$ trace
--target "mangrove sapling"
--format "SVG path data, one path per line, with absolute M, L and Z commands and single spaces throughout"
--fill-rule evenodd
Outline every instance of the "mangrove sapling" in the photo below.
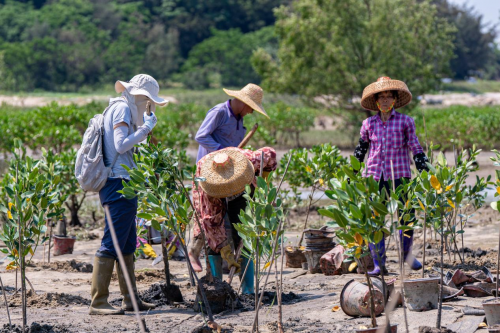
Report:
M 341 151 L 336 147 L 329 144 L 324 144 L 315 146 L 310 149 L 292 149 L 286 154 L 283 159 L 289 157 L 290 161 L 289 166 L 289 170 L 288 183 L 293 192 L 300 195 L 299 188 L 304 188 L 309 189 L 309 193 L 305 220 L 303 230 L 307 229 L 311 207 L 313 203 L 314 195 L 319 191 L 323 191 L 327 188 L 327 184 L 326 180 L 334 178 L 340 167 L 346 164 L 346 159 L 341 156 Z M 303 240 L 304 234 L 303 232 L 297 246 L 299 249 Z M 277 174 L 282 174 L 282 168 L 279 168 Z
M 19 270 L 21 275 L 21 286 L 23 330 L 27 323 L 26 292 L 26 265 L 32 258 L 39 244 L 48 240 L 41 235 L 45 230 L 44 220 L 51 218 L 60 218 L 64 212 L 62 205 L 66 198 L 61 196 L 60 181 L 60 162 L 55 160 L 52 153 L 43 150 L 43 160 L 36 160 L 26 155 L 26 150 L 22 145 L 20 140 L 15 140 L 15 147 L 8 171 L 5 175 L 0 197 L 0 211 L 5 214 L 7 218 L 0 235 L 0 239 L 5 243 L 6 247 L 0 251 L 8 255 L 7 257 L 10 261 L 7 266 L 7 270 Z
M 246 192 L 244 196 L 247 201 L 247 205 L 245 211 L 241 211 L 239 217 L 241 223 L 233 224 L 242 239 L 244 245 L 243 252 L 246 257 L 250 258 L 254 258 L 255 266 L 255 271 L 256 305 L 255 303 L 256 314 L 253 326 L 253 331 L 258 330 L 258 312 L 264 291 L 263 289 L 259 299 L 259 291 L 258 286 L 260 279 L 260 261 L 264 260 L 266 263 L 263 268 L 264 270 L 271 267 L 274 260 L 276 260 L 277 241 L 284 233 L 280 227 L 285 219 L 285 216 L 283 212 L 281 199 L 277 199 L 277 189 L 273 186 L 271 182 L 267 183 L 262 177 L 257 177 L 256 186 L 251 197 L 251 188 L 247 185 Z M 269 270 L 264 285 L 264 290 L 269 275 Z
M 123 182 L 124 188 L 119 192 L 129 199 L 138 196 L 140 214 L 136 216 L 151 221 L 151 225 L 157 230 L 163 230 L 160 221 L 168 223 L 166 227 L 179 237 L 180 243 L 186 254 L 187 252 L 181 230 L 185 230 L 193 213 L 198 224 L 198 219 L 187 190 L 182 183 L 184 173 L 180 169 L 180 159 L 173 149 L 162 149 L 161 144 L 157 145 L 142 145 L 139 149 L 139 154 L 134 154 L 134 159 L 137 166 L 136 169 L 130 169 L 125 166 L 130 176 L 130 182 Z M 193 286 L 198 283 L 201 296 L 211 325 L 216 325 L 213 319 L 213 315 L 206 297 L 203 286 L 201 286 L 189 260 L 186 260 Z M 214 281 L 207 258 L 207 270 L 206 274 L 209 282 Z M 205 241 L 204 232 L 200 225 L 202 237 Z
M 385 235 L 391 235 L 385 224 L 386 217 L 389 213 L 385 203 L 386 199 L 385 194 L 379 192 L 379 184 L 372 177 L 363 178 L 360 171 L 364 165 L 351 156 L 351 166 L 344 165 L 336 178 L 331 179 L 329 185 L 330 189 L 325 192 L 328 197 L 333 200 L 332 204 L 323 209 L 318 210 L 318 213 L 333 220 L 326 224 L 338 228 L 336 234 L 339 241 L 346 249 L 345 255 L 354 257 L 358 263 L 364 270 L 370 294 L 370 309 L 372 326 L 377 327 L 375 312 L 374 294 L 373 285 L 370 277 L 367 273 L 367 269 L 360 259 L 369 254 L 368 244 L 379 244 Z M 390 320 L 386 311 L 386 326 L 390 328 Z M 385 290 L 382 298 L 385 300 Z

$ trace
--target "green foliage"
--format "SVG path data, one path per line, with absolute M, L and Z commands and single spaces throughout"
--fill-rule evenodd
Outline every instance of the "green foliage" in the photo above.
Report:
M 24 146 L 36 151 L 42 147 L 57 152 L 61 152 L 81 143 L 83 134 L 87 126 L 90 119 L 95 113 L 102 112 L 102 108 L 99 104 L 93 103 L 80 107 L 74 105 L 62 106 L 52 103 L 50 105 L 27 111 L 23 110 L 4 112 L 0 113 L 0 131 L 2 135 L 0 142 L 0 151 L 7 152 L 13 150 L 15 139 L 17 138 L 21 140 Z
M 471 148 L 475 145 L 484 149 L 491 149 L 495 147 L 500 140 L 500 107 L 496 106 L 483 107 L 449 106 L 451 107 L 435 109 L 428 108 L 415 111 L 415 119 L 417 134 L 422 145 L 425 143 L 425 134 L 422 117 L 424 114 L 427 130 L 428 141 L 441 145 L 442 149 L 448 150 L 452 148 L 454 143 L 456 148 Z
M 259 83 L 260 79 L 251 66 L 250 59 L 253 51 L 260 47 L 271 51 L 277 48 L 277 42 L 273 35 L 273 27 L 267 27 L 254 32 L 244 34 L 238 29 L 233 29 L 225 31 L 213 30 L 211 37 L 198 44 L 191 50 L 187 59 L 183 66 L 185 72 L 185 87 L 194 89 L 225 86 L 243 86 L 250 82 Z M 196 73 L 203 73 L 207 77 L 201 80 L 195 76 Z
M 384 237 L 391 234 L 393 226 L 386 227 L 386 215 L 395 215 L 397 208 L 402 208 L 396 193 L 387 198 L 385 192 L 379 192 L 379 184 L 372 177 L 364 178 L 360 170 L 365 166 L 351 158 L 351 164 L 345 164 L 337 177 L 330 180 L 330 189 L 325 192 L 328 197 L 333 200 L 332 204 L 317 212 L 330 219 L 328 225 L 339 228 L 336 235 L 340 242 L 347 249 L 346 254 L 358 259 L 369 251 L 368 243 L 377 243 Z
M 213 29 L 224 30 L 239 29 L 244 33 L 255 31 L 274 23 L 273 9 L 286 1 L 280 0 L 262 0 L 254 1 L 242 0 L 230 1 L 208 0 L 129 1 L 107 0 L 100 1 L 84 0 L 24 1 L 0 1 L 0 71 L 2 75 L 0 89 L 13 91 L 41 89 L 51 91 L 77 91 L 91 86 L 98 87 L 118 79 L 127 80 L 137 73 L 145 72 L 164 82 L 170 81 L 173 74 L 178 72 L 189 51 L 197 44 L 210 37 Z M 248 55 L 244 66 L 249 67 Z
M 0 213 L 5 216 L 6 222 L 0 235 L 0 239 L 7 247 L 0 251 L 7 254 L 10 261 L 6 269 L 14 269 L 21 266 L 26 257 L 30 256 L 30 261 L 39 243 L 48 240 L 44 236 L 46 219 L 58 220 L 64 212 L 63 203 L 66 199 L 61 190 L 61 164 L 55 155 L 50 152 L 43 151 L 43 159 L 37 160 L 26 155 L 26 150 L 17 139 L 8 171 L 3 178 L 0 193 Z
M 410 203 L 417 212 L 425 213 L 427 220 L 423 223 L 429 223 L 439 233 L 443 232 L 446 239 L 450 241 L 450 249 L 454 243 L 457 250 L 456 243 L 457 235 L 462 234 L 470 214 L 482 206 L 487 195 L 483 193 L 490 182 L 490 176 L 486 178 L 476 176 L 476 183 L 468 186 L 466 182 L 472 172 L 476 170 L 475 163 L 480 151 L 473 148 L 471 152 L 461 151 L 457 156 L 456 165 L 449 165 L 443 153 L 439 154 L 434 164 L 429 166 L 430 170 L 422 172 L 419 177 L 415 178 L 412 198 Z M 461 218 L 457 224 L 457 217 Z
M 265 270 L 279 254 L 275 250 L 275 258 L 272 258 L 273 248 L 277 237 L 283 237 L 284 229 L 277 235 L 279 224 L 286 218 L 283 211 L 281 198 L 276 198 L 277 190 L 270 181 L 269 184 L 263 177 L 257 177 L 257 186 L 251 196 L 251 189 L 247 184 L 245 197 L 247 201 L 247 205 L 245 211 L 241 211 L 239 217 L 241 223 L 233 224 L 242 239 L 244 245 L 243 254 L 248 258 L 253 258 L 256 260 L 264 259 L 265 263 L 264 268 Z
M 495 30 L 496 26 L 489 26 L 483 22 L 483 18 L 481 14 L 477 13 L 474 8 L 466 3 L 460 6 L 452 3 L 446 0 L 434 0 L 438 10 L 438 15 L 443 18 L 456 27 L 454 36 L 455 56 L 451 61 L 451 69 L 456 79 L 462 80 L 470 76 L 484 76 L 485 73 L 492 70 L 489 66 L 496 67 L 496 71 L 500 71 L 500 65 L 493 63 L 497 60 L 495 50 L 497 46 L 494 44 L 497 34 Z
M 319 96 L 331 96 L 332 101 L 325 97 L 328 105 L 354 105 L 359 109 L 359 104 L 353 102 L 353 96 L 359 96 L 365 87 L 381 76 L 388 76 L 405 81 L 415 97 L 438 86 L 442 75 L 448 73 L 449 61 L 452 56 L 453 45 L 452 40 L 453 27 L 444 20 L 437 17 L 436 10 L 428 1 L 398 0 L 393 1 L 377 0 L 360 1 L 356 0 L 335 0 L 329 1 L 299 0 L 294 2 L 292 7 L 281 7 L 276 11 L 277 19 L 275 28 L 280 44 L 277 58 L 263 50 L 256 51 L 252 61 L 258 73 L 262 76 L 264 85 L 269 90 L 305 95 L 312 103 Z
M 314 127 L 314 120 L 317 114 L 315 109 L 304 107 L 294 107 L 278 101 L 277 103 L 265 105 L 265 109 L 270 118 L 266 118 L 259 116 L 250 118 L 245 121 L 245 125 L 249 130 L 255 122 L 259 123 L 259 127 L 254 138 L 267 144 L 275 144 L 283 146 L 290 146 L 301 147 L 303 133 Z
M 81 226 L 78 214 L 84 202 L 86 195 L 81 188 L 75 176 L 75 171 L 76 149 L 70 149 L 70 150 L 62 152 L 56 155 L 56 160 L 60 162 L 61 190 L 61 195 L 67 198 L 65 204 L 71 215 L 71 219 L 70 226 Z
M 296 202 L 300 202 L 301 189 L 305 188 L 311 192 L 310 202 L 316 190 L 326 190 L 329 186 L 329 180 L 337 177 L 337 173 L 342 170 L 342 167 L 347 164 L 347 160 L 341 156 L 341 151 L 336 147 L 329 144 L 321 144 L 323 145 L 314 146 L 310 149 L 292 149 L 286 153 L 283 157 L 275 175 L 277 178 L 281 178 L 285 170 L 287 161 L 289 160 L 290 154 L 292 155 L 286 176 L 287 182 L 292 192 Z M 285 192 L 289 198 L 289 193 Z
M 151 221 L 151 226 L 161 232 L 166 229 L 171 230 L 177 234 L 183 233 L 191 218 L 193 212 L 188 199 L 181 183 L 185 174 L 191 177 L 193 170 L 184 166 L 183 155 L 178 155 L 176 151 L 169 148 L 164 149 L 161 144 L 156 145 L 142 145 L 139 149 L 139 154 L 135 154 L 134 158 L 137 168 L 129 169 L 125 166 L 131 178 L 129 182 L 123 182 L 124 188 L 118 192 L 123 194 L 128 199 L 138 197 L 139 205 L 137 217 Z

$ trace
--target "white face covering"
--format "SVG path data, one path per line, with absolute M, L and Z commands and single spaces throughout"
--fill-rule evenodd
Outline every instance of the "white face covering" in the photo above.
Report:
M 156 104 L 150 100 L 147 96 L 141 95 L 132 95 L 125 89 L 122 94 L 128 105 L 131 110 L 132 118 L 132 123 L 139 127 L 143 125 L 143 115 L 146 110 L 147 101 L 151 101 L 151 112 L 155 112 L 156 108 Z

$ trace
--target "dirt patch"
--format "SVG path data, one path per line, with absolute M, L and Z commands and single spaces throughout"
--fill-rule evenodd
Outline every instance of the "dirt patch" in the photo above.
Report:
M 168 299 L 165 294 L 166 284 L 160 284 L 156 283 L 152 285 L 146 290 L 138 293 L 141 300 L 148 303 L 152 303 L 159 307 L 167 305 L 171 305 Z M 112 306 L 120 307 L 123 297 L 119 297 L 114 299 L 109 302 Z
M 53 326 L 45 324 L 40 324 L 33 322 L 30 326 L 25 329 L 24 333 L 69 333 L 71 332 L 68 328 L 63 325 L 59 324 Z M 1 328 L 0 333 L 22 333 L 22 327 L 18 325 L 12 325 L 12 329 L 11 331 L 8 324 L 4 324 L 2 330 Z
M 77 295 L 74 295 L 62 293 L 45 293 L 38 295 L 34 295 L 31 290 L 27 294 L 27 306 L 36 308 L 57 307 L 75 305 L 90 305 L 90 300 Z M 9 301 L 9 306 L 14 307 L 19 307 L 22 305 L 21 292 L 16 295 L 11 297 Z
M 253 311 L 255 308 L 255 295 L 243 294 L 238 296 L 241 303 L 242 309 L 244 311 Z M 276 305 L 278 304 L 276 296 L 276 292 L 269 291 L 265 291 L 262 301 L 262 305 Z M 287 304 L 292 304 L 297 302 L 300 300 L 300 296 L 292 292 L 282 293 L 282 304 L 286 305 Z
M 479 257 L 468 257 L 466 252 L 466 257 L 463 264 L 460 260 L 457 254 L 457 260 L 453 260 L 453 254 L 451 262 L 448 259 L 446 254 L 443 267 L 446 269 L 461 269 L 465 272 L 471 272 L 479 270 L 484 267 L 491 269 L 496 269 L 497 261 L 497 252 L 492 250 L 491 250 Z M 440 258 L 435 258 L 428 261 L 428 265 L 432 267 L 440 268 Z M 477 250 L 471 253 L 478 253 L 478 250 Z M 481 253 L 482 254 L 482 250 L 479 250 Z
M 230 285 L 226 282 L 214 277 L 214 283 L 208 283 L 206 275 L 199 280 L 199 281 L 196 299 L 194 303 L 194 311 L 201 311 L 205 306 L 203 303 L 202 298 L 200 292 L 200 287 L 202 286 L 211 309 L 213 314 L 216 314 L 224 311 L 233 308 L 233 300 L 236 301 L 237 297 L 234 291 Z M 199 307 L 201 302 L 201 308 Z
M 92 273 L 93 269 L 93 265 L 89 263 L 84 262 L 80 262 L 73 259 L 69 261 L 57 261 L 49 263 L 32 263 L 27 267 L 35 267 L 34 270 L 49 270 L 56 271 L 71 272 L 75 272 Z
M 420 333 L 453 333 L 454 331 L 444 328 L 439 329 L 437 328 L 421 326 L 418 331 Z

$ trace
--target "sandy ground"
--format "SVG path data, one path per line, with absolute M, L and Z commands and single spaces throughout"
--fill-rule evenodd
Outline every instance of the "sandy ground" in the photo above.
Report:
M 78 263 L 92 263 L 94 253 L 100 243 L 99 238 L 91 241 L 77 241 L 73 254 L 53 257 L 51 261 L 65 266 L 58 269 L 40 266 L 43 256 L 41 249 L 35 254 L 34 262 L 39 264 L 34 267 L 29 267 L 27 275 L 38 295 L 37 299 L 33 298 L 28 309 L 30 323 L 34 322 L 55 326 L 54 332 L 138 332 L 136 321 L 132 313 L 128 313 L 124 316 L 88 316 L 91 273 L 75 271 L 67 262 L 74 259 Z M 283 318 L 287 332 L 352 332 L 354 328 L 370 325 L 370 318 L 353 318 L 345 315 L 342 310 L 332 313 L 332 308 L 340 303 L 340 294 L 344 285 L 352 279 L 362 281 L 364 276 L 357 274 L 350 274 L 339 276 L 326 276 L 322 274 L 307 274 L 296 276 L 302 269 L 284 268 L 285 293 L 292 292 L 298 296 L 288 301 L 283 308 Z M 174 277 L 174 283 L 180 286 L 186 303 L 174 306 L 164 305 L 148 313 L 142 313 L 151 332 L 190 332 L 204 322 L 204 318 L 191 307 L 195 297 L 196 289 L 190 286 L 185 261 L 171 261 L 171 270 Z M 467 260 L 473 262 L 486 263 L 493 268 L 495 264 L 498 239 L 496 223 L 499 217 L 491 208 L 487 207 L 480 210 L 465 233 L 465 246 L 474 249 L 479 248 L 493 250 L 480 261 L 472 258 Z M 224 327 L 224 332 L 249 332 L 255 314 L 247 308 L 233 311 L 227 311 L 215 316 L 216 321 Z M 145 291 L 154 283 L 163 281 L 162 262 L 153 268 L 151 260 L 141 259 L 136 262 L 136 274 L 139 291 Z M 475 298 L 459 297 L 456 301 L 444 303 L 442 323 L 445 326 L 464 319 L 460 310 L 462 305 L 479 306 L 487 298 Z M 425 312 L 408 312 L 409 332 L 417 332 L 420 325 L 435 326 L 437 309 Z M 277 305 L 264 305 L 259 315 L 261 332 L 276 332 Z M 15 272 L 5 272 L 3 266 L 0 273 L 9 296 L 9 303 L 14 304 L 17 300 L 11 296 L 16 282 Z M 397 258 L 395 251 L 389 251 L 389 261 L 390 278 L 396 278 Z M 404 327 L 403 308 L 399 307 L 391 315 L 391 320 L 399 325 L 401 331 Z M 21 324 L 21 307 L 9 307 L 13 323 Z M 114 300 L 120 297 L 117 279 L 112 279 L 109 300 Z M 419 258 L 422 254 L 421 234 L 416 237 L 415 253 Z M 3 302 L 0 308 L 0 324 L 8 323 Z M 430 255 L 432 251 L 427 253 L 426 267 L 429 271 L 431 263 L 435 262 L 435 256 Z M 274 272 L 270 276 L 268 290 L 272 290 L 275 281 Z M 297 239 L 298 232 L 291 232 L 286 235 L 289 240 Z M 232 287 L 236 290 L 239 285 L 239 279 L 235 278 Z M 66 293 L 57 299 L 56 295 L 44 295 L 44 293 Z M 419 272 L 406 276 L 415 278 L 421 276 Z M 455 265 L 452 254 L 451 261 L 446 258 L 448 264 Z M 153 247 L 159 252 L 159 245 Z M 83 271 L 87 270 L 88 266 L 83 266 Z M 99 229 L 94 233 L 103 233 Z M 378 317 L 380 323 L 384 317 Z

